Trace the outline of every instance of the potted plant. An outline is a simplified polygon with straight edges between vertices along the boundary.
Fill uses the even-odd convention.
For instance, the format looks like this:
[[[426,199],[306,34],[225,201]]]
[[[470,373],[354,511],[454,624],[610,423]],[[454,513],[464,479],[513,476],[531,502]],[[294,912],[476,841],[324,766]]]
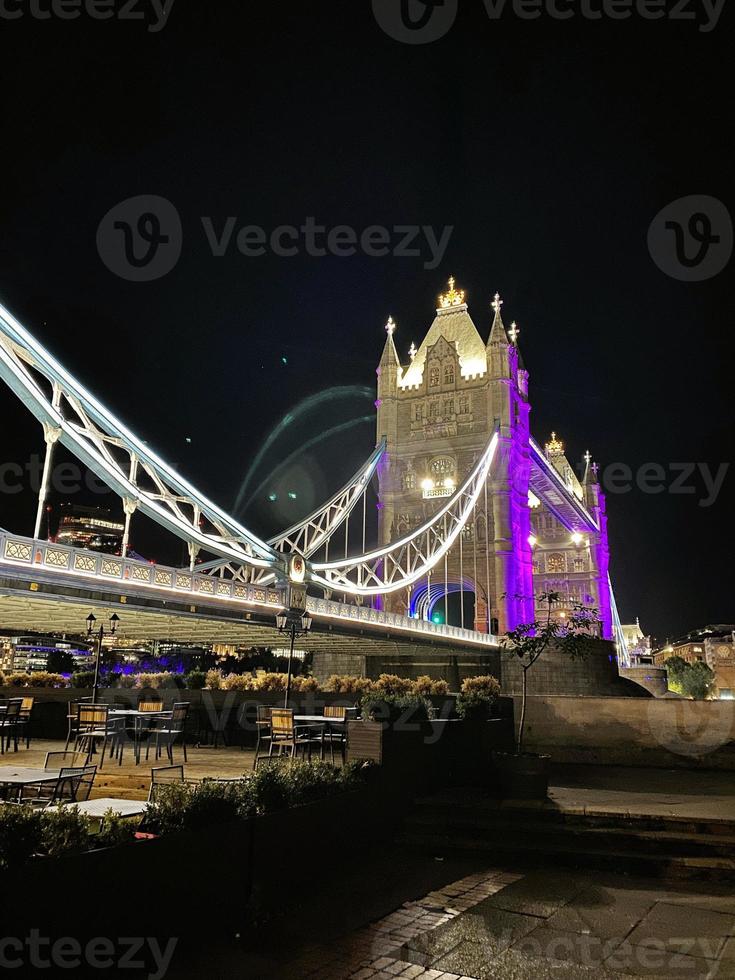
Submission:
[[[493,757],[502,795],[507,798],[542,799],[547,796],[550,756],[524,752],[524,734],[527,704],[528,672],[551,647],[562,652],[573,660],[587,656],[594,637],[594,627],[597,621],[597,611],[580,603],[573,603],[571,613],[561,612],[554,616],[555,610],[562,598],[558,591],[541,592],[535,600],[536,608],[542,610],[540,618],[528,623],[519,624],[516,628],[507,632],[502,642],[503,648],[518,659],[522,672],[521,709],[514,753],[494,752]]]

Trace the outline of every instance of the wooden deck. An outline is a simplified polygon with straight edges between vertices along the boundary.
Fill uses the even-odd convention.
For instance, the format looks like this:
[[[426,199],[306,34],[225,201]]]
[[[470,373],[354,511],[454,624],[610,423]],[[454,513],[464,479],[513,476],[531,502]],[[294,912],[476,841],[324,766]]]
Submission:
[[[147,764],[144,759],[136,767],[131,747],[127,746],[124,754],[123,765],[119,766],[116,760],[105,758],[104,767],[97,772],[91,798],[108,797],[123,799],[139,800],[147,798],[152,766],[169,764],[165,756],[157,763],[152,757]],[[195,779],[207,777],[220,777],[235,778],[252,771],[254,751],[238,747],[210,747],[187,747],[188,761],[185,765],[185,776]],[[65,741],[32,740],[30,750],[20,746],[18,752],[9,751],[0,757],[0,765],[13,765],[33,767],[43,767],[47,751],[64,751]],[[174,748],[174,764],[183,764],[183,753],[177,744]]]

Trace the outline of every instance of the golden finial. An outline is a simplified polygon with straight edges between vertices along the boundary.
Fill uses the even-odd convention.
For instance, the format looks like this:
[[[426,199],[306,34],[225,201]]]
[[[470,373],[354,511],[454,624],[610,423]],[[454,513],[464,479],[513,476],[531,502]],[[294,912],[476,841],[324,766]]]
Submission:
[[[508,334],[512,344],[515,345],[520,332],[520,328],[518,328],[516,321],[512,321]]]
[[[416,356],[417,352],[414,342],[412,341],[409,351],[409,356],[411,361],[413,362]]]
[[[396,325],[392,317],[390,315],[386,324],[385,329],[388,334],[391,338],[396,329]]]
[[[446,309],[464,304],[465,300],[465,294],[464,290],[455,290],[455,278],[450,276],[448,282],[449,287],[448,292],[439,296],[439,305],[441,309]]]
[[[587,466],[588,467],[589,467],[592,461],[592,456],[589,450],[587,450],[583,457]]]
[[[500,309],[503,305],[503,301],[500,296],[500,295],[497,291],[491,305],[496,315],[500,315]]]
[[[551,440],[545,444],[545,449],[547,454],[556,455],[564,454],[564,444],[557,438],[556,433],[552,430],[551,436]]]

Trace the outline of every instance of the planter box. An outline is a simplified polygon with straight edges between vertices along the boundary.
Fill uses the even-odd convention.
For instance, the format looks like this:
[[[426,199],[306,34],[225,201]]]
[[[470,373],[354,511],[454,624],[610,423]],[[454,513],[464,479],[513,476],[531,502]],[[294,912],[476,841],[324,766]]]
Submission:
[[[376,781],[372,786],[246,821],[211,826],[206,829],[135,842],[125,846],[31,863],[18,871],[0,875],[0,888],[13,899],[3,903],[3,935],[27,936],[33,927],[49,938],[71,936],[83,942],[95,937],[156,936],[160,941],[206,934],[208,942],[230,941],[251,922],[253,914],[281,910],[296,898],[311,874],[321,877],[327,870],[340,868],[346,858],[391,836],[401,815]]]

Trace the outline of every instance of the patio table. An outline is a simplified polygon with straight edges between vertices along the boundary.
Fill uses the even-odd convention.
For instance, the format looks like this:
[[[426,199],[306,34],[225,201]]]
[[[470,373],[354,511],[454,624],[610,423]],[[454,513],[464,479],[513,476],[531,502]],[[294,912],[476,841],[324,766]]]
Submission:
[[[143,801],[138,801],[109,798],[99,798],[75,803],[70,803],[66,805],[89,817],[101,819],[110,810],[122,817],[129,817],[142,815],[145,811],[147,804]]]
[[[321,726],[323,735],[331,731],[333,726],[344,726],[348,719],[339,717],[319,715],[294,715],[294,722],[316,727]],[[324,758],[324,739],[322,738],[321,742],[320,757],[322,761]],[[334,763],[334,749],[333,744],[330,739],[330,746],[332,761]]]
[[[40,785],[58,780],[61,769],[48,769],[13,766],[0,766],[0,798],[6,798],[8,788],[13,787],[20,793],[25,786],[32,785]]]
[[[133,732],[134,754],[135,764],[137,765],[141,762],[140,754],[141,738],[143,731],[143,720],[148,719],[159,720],[171,717],[172,712],[170,710],[152,711],[141,711],[137,709],[110,709],[107,716],[112,719],[118,718],[123,720],[130,719],[133,723]]]

